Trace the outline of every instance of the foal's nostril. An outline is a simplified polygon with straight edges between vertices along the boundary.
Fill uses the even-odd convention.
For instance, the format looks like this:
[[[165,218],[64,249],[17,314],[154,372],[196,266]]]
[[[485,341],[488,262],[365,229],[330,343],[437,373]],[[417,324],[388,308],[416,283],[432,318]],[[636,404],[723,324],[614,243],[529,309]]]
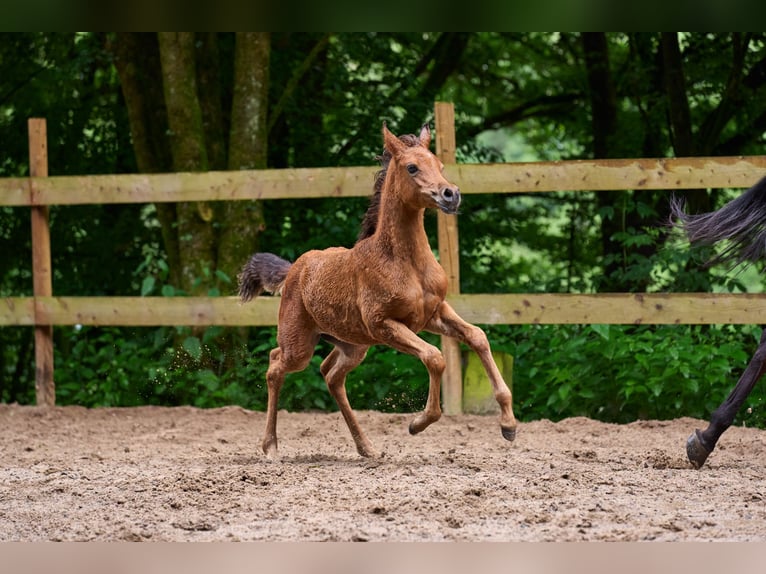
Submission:
[[[451,214],[456,213],[461,201],[460,191],[458,187],[445,187],[436,192],[432,192],[434,199],[442,210],[446,213],[450,213]]]
[[[458,188],[445,188],[443,192],[443,196],[445,200],[451,203],[455,204],[459,204],[460,200],[460,193]]]

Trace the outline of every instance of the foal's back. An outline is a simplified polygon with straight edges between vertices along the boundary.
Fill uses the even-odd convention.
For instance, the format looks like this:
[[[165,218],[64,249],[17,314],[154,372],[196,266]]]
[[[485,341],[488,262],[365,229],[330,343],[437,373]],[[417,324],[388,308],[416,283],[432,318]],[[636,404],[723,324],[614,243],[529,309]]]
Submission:
[[[355,344],[373,345],[381,342],[370,333],[369,326],[383,318],[396,320],[416,332],[421,331],[433,313],[446,296],[447,282],[446,274],[433,256],[430,261],[406,262],[392,260],[381,254],[374,237],[359,241],[352,249],[337,247],[306,252],[297,259],[288,275],[283,295],[282,307],[285,313],[302,315],[315,325],[315,331]]]

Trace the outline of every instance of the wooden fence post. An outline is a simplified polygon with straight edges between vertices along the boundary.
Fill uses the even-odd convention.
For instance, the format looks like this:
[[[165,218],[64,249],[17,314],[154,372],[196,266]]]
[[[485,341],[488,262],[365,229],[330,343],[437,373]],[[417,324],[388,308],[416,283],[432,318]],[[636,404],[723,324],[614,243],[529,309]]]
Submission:
[[[457,216],[447,215],[439,211],[437,216],[438,246],[440,262],[448,276],[448,296],[460,293],[459,249]],[[446,368],[442,380],[442,401],[445,415],[462,414],[462,365],[460,347],[458,341],[452,338],[443,336],[441,342],[442,350],[446,363]],[[454,103],[435,102],[436,141],[436,154],[444,164],[456,164],[456,141],[454,119]]]
[[[31,178],[48,176],[47,131],[46,120],[39,118],[29,118],[28,123],[30,173],[31,220],[33,271],[33,291],[35,297],[48,297],[52,295],[52,277],[49,220],[49,207],[45,205],[35,205],[35,183]],[[36,380],[35,384],[37,405],[49,407],[55,405],[55,386],[53,378],[54,365],[53,348],[53,326],[48,324],[39,324],[38,319],[39,315],[37,302],[35,300],[35,342]]]

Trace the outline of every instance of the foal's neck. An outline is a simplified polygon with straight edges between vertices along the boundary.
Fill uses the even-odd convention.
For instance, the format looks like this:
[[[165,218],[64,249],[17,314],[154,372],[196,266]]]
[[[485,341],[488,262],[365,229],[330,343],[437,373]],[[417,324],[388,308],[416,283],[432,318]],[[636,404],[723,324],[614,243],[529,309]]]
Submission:
[[[385,191],[381,198],[380,213],[376,231],[372,238],[388,256],[410,261],[421,262],[426,258],[434,258],[424,226],[424,208],[413,208],[406,205],[397,197],[392,195],[386,196]]]

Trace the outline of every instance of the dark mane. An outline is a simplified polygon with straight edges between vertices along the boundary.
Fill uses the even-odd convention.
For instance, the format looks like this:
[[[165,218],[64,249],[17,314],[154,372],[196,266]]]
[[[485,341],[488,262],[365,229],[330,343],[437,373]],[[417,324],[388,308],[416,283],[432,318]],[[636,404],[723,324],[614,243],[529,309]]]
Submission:
[[[382,169],[376,173],[373,188],[374,192],[370,199],[370,204],[361,224],[360,230],[357,238],[357,242],[373,235],[377,226],[379,212],[381,192],[391,158],[391,153],[384,149],[383,154],[376,157],[380,164]],[[409,147],[420,145],[420,141],[418,137],[412,134],[405,134],[398,138]]]

